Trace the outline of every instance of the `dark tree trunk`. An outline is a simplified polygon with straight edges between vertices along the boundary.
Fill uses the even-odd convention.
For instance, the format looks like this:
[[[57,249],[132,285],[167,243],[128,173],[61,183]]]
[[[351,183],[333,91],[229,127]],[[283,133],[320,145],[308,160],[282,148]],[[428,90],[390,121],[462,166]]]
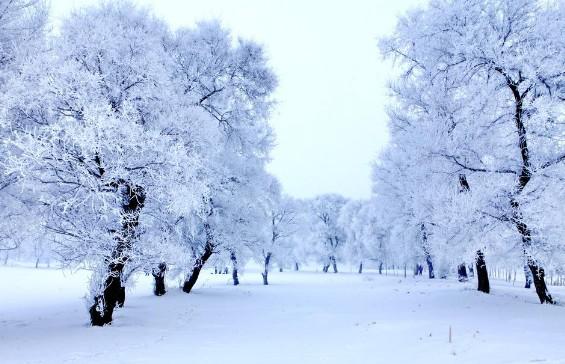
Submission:
[[[102,326],[111,323],[114,310],[116,306],[123,307],[125,300],[125,287],[122,286],[122,275],[124,267],[129,258],[129,253],[131,250],[133,242],[136,237],[140,213],[144,205],[145,197],[145,192],[143,188],[139,186],[133,186],[121,180],[116,186],[118,190],[122,192],[123,196],[123,201],[121,214],[122,220],[122,229],[116,237],[116,245],[110,257],[106,259],[107,265],[106,277],[102,294],[95,297],[93,305],[89,309],[91,324],[93,326]]]
[[[362,274],[363,268],[363,264],[364,263],[360,262],[358,272],[360,274]]]
[[[531,288],[532,278],[532,274],[527,264],[525,265],[524,265],[525,283],[525,288],[529,289]]]
[[[434,279],[435,277],[433,266],[432,258],[428,248],[427,233],[426,228],[424,223],[421,224],[422,242],[422,246],[427,265],[428,267],[429,279]]]
[[[279,272],[283,272],[283,268],[281,267],[279,267]]]
[[[535,259],[527,253],[532,244],[532,236],[531,231],[524,220],[521,211],[520,204],[516,196],[521,194],[531,179],[531,166],[528,143],[527,142],[527,133],[523,117],[523,102],[530,89],[529,87],[521,93],[520,89],[520,85],[524,80],[519,73],[519,79],[515,81],[501,69],[497,69],[505,78],[507,85],[511,91],[515,102],[515,108],[514,119],[518,137],[518,143],[522,164],[515,195],[510,201],[512,209],[512,219],[521,237],[524,254],[529,268],[532,273],[533,281],[539,299],[542,304],[545,303],[554,304],[553,297],[549,294],[545,281],[545,275],[544,270]]]
[[[190,293],[198,279],[200,273],[204,265],[214,252],[214,246],[213,239],[210,226],[206,222],[205,228],[207,239],[202,255],[198,258],[196,260],[190,273],[187,277],[183,285],[182,291],[186,293]]]
[[[430,257],[429,253],[426,253],[426,262],[428,267],[429,279],[434,279],[435,277],[433,266],[433,264],[431,256]]]
[[[383,262],[381,262],[379,263],[378,272],[380,274],[382,274],[383,266]]]
[[[299,265],[296,261],[295,264],[295,271],[299,271]]]
[[[272,255],[269,251],[265,257],[264,264],[264,272],[262,272],[263,282],[264,285],[268,285],[268,276],[270,260]]]
[[[167,267],[165,262],[161,262],[156,268],[153,268],[152,273],[153,276],[155,281],[154,288],[154,294],[157,296],[161,296],[165,294],[166,294],[165,275]]]
[[[238,265],[237,258],[234,252],[231,252],[230,257],[230,258],[232,262],[232,271],[233,285],[235,286],[239,285],[238,272]]]
[[[330,265],[331,264],[325,264],[323,267],[323,272],[326,273],[328,272]]]
[[[490,293],[490,287],[487,268],[486,269],[486,264],[483,252],[479,249],[476,253],[476,267],[478,283],[478,291],[486,293]]]
[[[461,282],[466,282],[468,279],[466,264],[465,263],[458,265],[458,280]]]
[[[469,276],[472,278],[474,278],[474,269],[472,265],[469,265],[468,268],[469,272]]]
[[[555,303],[547,288],[545,281],[545,273],[543,268],[534,263],[536,262],[530,261],[528,265],[532,274],[533,280],[534,285],[539,299],[541,304],[546,303],[551,304]]]
[[[333,269],[334,274],[335,273],[338,273],[337,265],[335,256],[331,256],[330,259]]]

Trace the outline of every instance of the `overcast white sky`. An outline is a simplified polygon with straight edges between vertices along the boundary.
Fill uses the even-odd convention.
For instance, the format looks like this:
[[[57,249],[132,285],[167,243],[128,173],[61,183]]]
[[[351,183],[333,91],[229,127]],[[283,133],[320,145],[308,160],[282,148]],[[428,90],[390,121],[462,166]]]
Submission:
[[[411,7],[421,4],[424,0],[396,0],[392,1],[360,0],[136,0],[140,3],[151,6],[156,14],[168,21],[173,27],[189,26],[200,20],[218,18],[237,35],[254,39],[264,44],[272,66],[279,78],[279,87],[275,96],[279,104],[272,120],[277,136],[277,145],[274,150],[269,170],[279,177],[285,192],[296,197],[311,197],[320,193],[336,192],[356,199],[370,196],[370,165],[380,149],[387,143],[387,134],[385,108],[387,91],[386,87],[392,68],[390,64],[381,60],[377,48],[377,38],[393,31],[396,17]],[[52,14],[56,21],[82,5],[95,3],[97,0],[51,0]]]

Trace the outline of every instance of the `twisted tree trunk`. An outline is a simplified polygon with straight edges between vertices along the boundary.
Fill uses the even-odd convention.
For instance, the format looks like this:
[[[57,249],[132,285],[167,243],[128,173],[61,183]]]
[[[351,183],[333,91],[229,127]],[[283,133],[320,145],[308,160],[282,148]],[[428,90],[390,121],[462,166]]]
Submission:
[[[111,323],[114,310],[116,306],[123,307],[125,300],[125,287],[123,287],[121,278],[125,264],[129,260],[129,256],[139,223],[139,215],[144,205],[145,197],[145,193],[142,187],[121,181],[115,186],[123,195],[123,199],[121,215],[122,221],[122,226],[121,230],[115,239],[116,244],[111,256],[106,258],[107,270],[102,294],[95,296],[93,305],[89,308],[91,326],[102,326]]]

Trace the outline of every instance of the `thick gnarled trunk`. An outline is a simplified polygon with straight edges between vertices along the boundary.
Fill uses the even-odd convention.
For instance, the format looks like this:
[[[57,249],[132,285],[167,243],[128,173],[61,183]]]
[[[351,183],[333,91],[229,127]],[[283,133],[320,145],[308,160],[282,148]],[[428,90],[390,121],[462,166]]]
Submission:
[[[133,242],[136,237],[136,231],[139,224],[139,216],[145,201],[145,193],[142,187],[138,186],[133,186],[127,183],[121,183],[116,186],[123,195],[123,201],[121,214],[122,220],[122,226],[121,230],[115,239],[116,244],[111,256],[106,259],[107,270],[102,293],[94,298],[94,304],[89,308],[91,326],[103,326],[111,323],[113,318],[113,313],[116,306],[123,307],[125,300],[125,288],[122,284],[122,275],[126,262],[128,261]]]

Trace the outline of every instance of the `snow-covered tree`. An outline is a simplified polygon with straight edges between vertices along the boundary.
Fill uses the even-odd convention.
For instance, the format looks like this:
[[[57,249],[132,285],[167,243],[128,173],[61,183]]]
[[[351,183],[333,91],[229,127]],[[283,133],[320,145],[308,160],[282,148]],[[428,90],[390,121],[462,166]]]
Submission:
[[[268,275],[274,260],[278,262],[281,269],[287,259],[291,256],[293,240],[292,238],[296,229],[296,212],[293,200],[282,195],[280,184],[273,176],[267,181],[266,192],[267,190],[264,206],[264,222],[265,226],[257,231],[254,238],[256,255],[260,260],[263,266],[262,276],[264,285],[268,285]]]
[[[2,98],[12,92],[8,85],[11,79],[17,76],[27,56],[41,52],[44,39],[44,30],[47,17],[47,8],[44,2],[40,0],[0,0],[0,94]],[[15,185],[18,176],[14,173],[7,173],[5,166],[5,158],[8,153],[8,145],[0,142],[0,250],[8,256],[8,251],[16,249],[24,242],[29,241],[27,231],[18,227],[24,223],[27,210],[32,208],[29,201],[21,198]],[[4,107],[0,107],[0,140],[7,140],[10,130],[6,117]]]
[[[563,181],[565,155],[563,143],[564,41],[559,30],[564,28],[563,5],[558,3],[524,0],[515,1],[439,0],[430,2],[428,8],[415,10],[400,20],[394,35],[382,42],[381,47],[384,53],[396,59],[403,72],[392,89],[396,99],[391,112],[392,142],[388,155],[397,155],[398,165],[407,164],[411,169],[401,168],[407,187],[397,189],[401,198],[407,201],[401,209],[412,216],[412,222],[405,224],[413,229],[420,223],[420,238],[428,248],[426,253],[449,266],[464,258],[470,247],[482,257],[486,248],[488,255],[516,262],[524,259],[533,276],[540,302],[553,302],[544,282],[544,266],[556,267],[562,265],[562,244],[555,233],[563,227],[555,222],[564,213],[553,202]]]
[[[201,157],[202,121],[194,106],[181,102],[172,83],[172,61],[165,47],[169,34],[166,26],[143,10],[123,1],[116,5],[109,3],[77,11],[62,24],[59,34],[53,37],[51,51],[33,59],[23,68],[22,75],[10,85],[12,91],[6,101],[12,135],[10,145],[14,151],[9,157],[8,172],[20,174],[27,191],[40,201],[45,211],[45,228],[56,238],[63,261],[70,264],[84,263],[93,268],[89,301],[92,325],[103,325],[111,322],[114,308],[124,302],[123,276],[131,261],[142,255],[140,236],[153,218],[152,213],[163,209],[184,212],[197,210],[207,189],[199,178]]]
[[[318,258],[323,264],[323,271],[328,272],[330,265],[333,267],[334,274],[338,272],[337,261],[345,243],[345,235],[338,221],[341,209],[345,205],[347,201],[343,196],[335,194],[328,194],[316,197],[311,201],[310,210],[312,217],[312,232],[314,236],[314,247],[317,252]]]
[[[216,22],[200,23],[195,29],[181,29],[176,32],[168,47],[174,61],[175,73],[175,82],[184,95],[186,102],[197,107],[208,121],[207,127],[213,129],[217,136],[206,151],[205,158],[206,172],[201,176],[209,192],[204,198],[204,212],[186,221],[197,225],[195,238],[191,247],[194,257],[182,289],[188,293],[194,285],[204,264],[215,253],[227,252],[237,254],[237,245],[242,244],[240,233],[245,225],[253,224],[246,214],[258,204],[265,175],[264,167],[269,157],[273,137],[268,118],[273,104],[272,93],[276,85],[276,78],[268,66],[262,47],[253,42],[241,39],[234,43],[229,33]]]

